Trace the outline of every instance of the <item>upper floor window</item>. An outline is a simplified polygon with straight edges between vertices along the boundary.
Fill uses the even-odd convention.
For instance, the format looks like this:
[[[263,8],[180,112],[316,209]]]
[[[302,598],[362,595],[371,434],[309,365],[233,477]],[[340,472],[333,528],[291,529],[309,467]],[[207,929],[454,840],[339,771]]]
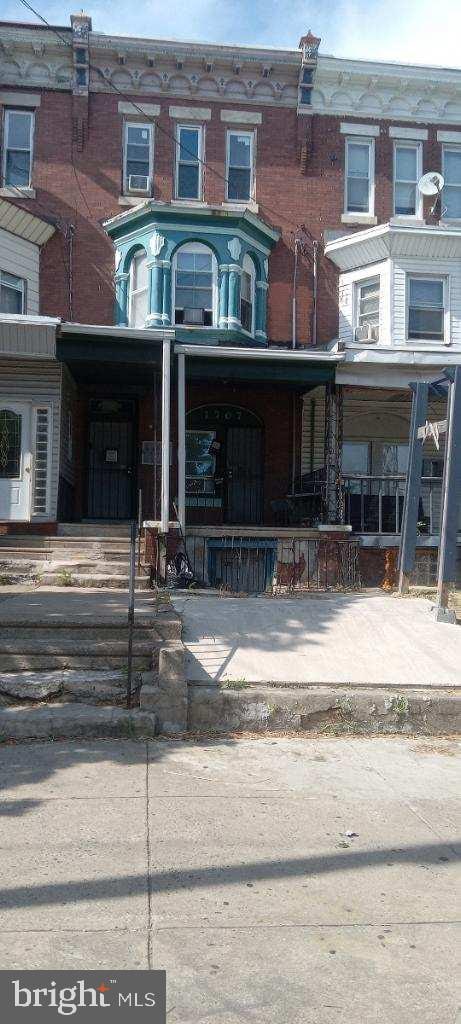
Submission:
[[[417,184],[422,172],[422,151],[420,143],[396,142],[394,148],[394,214],[405,216],[421,216],[422,209],[421,196],[417,188]]]
[[[5,186],[30,187],[31,183],[33,146],[34,115],[31,111],[13,110],[6,110],[4,124],[4,144],[3,179]]]
[[[145,250],[136,254],[131,261],[130,275],[129,313],[128,320],[129,326],[137,328],[144,328],[148,311],[148,280],[147,257]]]
[[[226,163],[227,199],[236,202],[247,202],[252,198],[254,189],[254,132],[229,131],[227,135],[227,158]]]
[[[380,282],[379,277],[373,279],[369,279],[359,282],[356,286],[356,309],[355,340],[360,342],[367,341],[377,341],[379,338],[379,314]]]
[[[444,278],[409,276],[407,281],[408,305],[407,323],[408,327],[408,338],[414,340],[427,340],[443,342],[445,338],[446,282]]]
[[[0,312],[8,314],[24,314],[26,311],[25,305],[26,287],[26,282],[22,279],[0,269]]]
[[[217,280],[217,269],[215,256],[208,247],[201,243],[191,243],[179,248],[175,258],[174,281],[174,323],[195,326],[213,326],[215,319]]]
[[[243,261],[243,269],[241,277],[241,290],[240,313],[242,328],[252,334],[254,333],[254,304],[255,282],[255,269],[253,261],[250,256],[246,254]]]
[[[201,171],[202,167],[203,131],[202,126],[187,126],[177,125],[176,166],[176,197],[183,199],[200,200],[202,196],[202,176]]]
[[[346,139],[346,164],[345,207],[347,213],[357,213],[373,215],[374,211],[374,139],[350,138]]]
[[[123,180],[124,192],[142,195],[150,195],[152,188],[153,162],[153,124],[125,123],[124,136],[124,161]]]
[[[443,151],[443,174],[445,181],[443,192],[443,196],[444,216],[450,219],[461,219],[461,147],[444,146]]]

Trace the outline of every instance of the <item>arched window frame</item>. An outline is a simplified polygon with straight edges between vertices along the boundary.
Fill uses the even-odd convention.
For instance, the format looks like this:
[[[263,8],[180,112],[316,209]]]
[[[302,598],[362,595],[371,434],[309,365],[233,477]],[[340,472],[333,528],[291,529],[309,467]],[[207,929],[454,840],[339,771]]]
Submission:
[[[134,328],[144,328],[146,319],[149,312],[148,304],[149,288],[149,273],[147,267],[147,252],[142,248],[134,253],[130,263],[129,278],[128,313],[128,326]],[[139,299],[143,294],[145,297],[145,315],[142,323],[136,323],[133,308],[135,299]],[[140,287],[134,287],[137,283],[137,269],[141,261],[145,264],[145,283]]]
[[[249,254],[244,255],[241,280],[240,309],[240,316],[242,324],[242,329],[254,337],[255,330],[256,283],[256,270],[254,262]],[[249,289],[244,288],[249,282]],[[247,326],[245,326],[245,316],[247,319]],[[248,315],[248,307],[249,309],[249,318]]]
[[[180,245],[174,254],[172,266],[172,324],[192,328],[197,325],[201,329],[212,327],[216,328],[218,321],[218,265],[215,253],[211,247],[205,243],[193,241]],[[207,254],[211,257],[212,265],[212,289],[211,324],[199,324],[195,325],[178,321],[176,321],[176,303],[178,260],[178,256],[184,253],[198,253]]]

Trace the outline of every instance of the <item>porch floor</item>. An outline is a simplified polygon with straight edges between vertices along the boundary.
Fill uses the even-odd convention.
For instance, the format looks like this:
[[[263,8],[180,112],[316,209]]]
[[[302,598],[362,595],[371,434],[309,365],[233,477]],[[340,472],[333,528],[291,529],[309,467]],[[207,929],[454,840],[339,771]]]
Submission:
[[[188,593],[174,594],[172,598],[175,608],[183,618],[183,637],[187,650],[186,671],[188,680],[206,684],[238,680],[250,683],[262,683],[414,688],[460,688],[461,632],[458,626],[435,622],[430,602],[420,599],[401,599],[381,593],[363,593],[306,595],[297,599],[260,597],[237,598]]]

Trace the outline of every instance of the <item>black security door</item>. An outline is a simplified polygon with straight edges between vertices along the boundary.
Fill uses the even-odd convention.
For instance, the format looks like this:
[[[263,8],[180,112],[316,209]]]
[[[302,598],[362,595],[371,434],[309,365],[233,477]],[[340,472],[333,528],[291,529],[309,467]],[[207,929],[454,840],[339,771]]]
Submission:
[[[226,472],[227,496],[225,512],[225,518],[228,523],[241,524],[261,523],[263,507],[263,432],[261,427],[228,427],[226,438]]]
[[[88,470],[88,499],[87,512],[88,518],[119,520],[130,519],[133,515],[134,503],[133,499],[135,482],[133,402],[127,401],[94,400],[90,407]]]

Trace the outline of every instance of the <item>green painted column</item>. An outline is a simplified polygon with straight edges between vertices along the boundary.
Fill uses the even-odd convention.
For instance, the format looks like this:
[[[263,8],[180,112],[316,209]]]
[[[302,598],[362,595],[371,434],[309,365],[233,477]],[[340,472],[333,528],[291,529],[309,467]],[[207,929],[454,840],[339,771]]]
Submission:
[[[120,273],[115,275],[115,298],[116,314],[115,318],[118,326],[128,326],[128,291],[129,273]]]
[[[163,261],[155,259],[147,264],[149,275],[149,301],[148,306],[149,312],[146,321],[146,326],[153,327],[163,327],[163,280],[164,272]]]
[[[229,290],[229,270],[227,266],[221,266],[219,269],[220,276],[219,285],[219,300],[218,325],[220,329],[227,329],[228,325],[228,312]]]
[[[163,285],[162,308],[162,324],[167,326],[174,321],[174,312],[172,308],[171,268],[171,262],[165,260],[163,263]]]

